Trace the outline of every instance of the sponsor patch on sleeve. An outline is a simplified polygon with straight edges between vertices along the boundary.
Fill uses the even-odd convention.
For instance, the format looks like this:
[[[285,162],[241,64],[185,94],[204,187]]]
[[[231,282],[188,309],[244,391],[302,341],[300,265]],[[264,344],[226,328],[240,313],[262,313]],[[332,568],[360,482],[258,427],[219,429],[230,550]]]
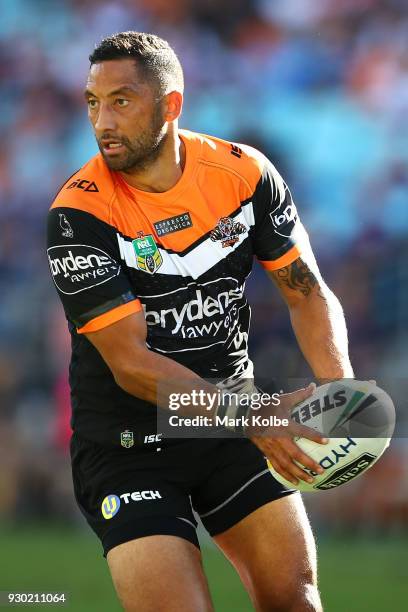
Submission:
[[[69,245],[60,245],[51,247],[47,250],[51,273],[55,284],[58,290],[64,294],[71,295],[90,289],[100,284],[105,283],[119,275],[121,267],[111,256],[101,249],[89,245],[75,244]]]
[[[293,223],[296,222],[298,217],[297,212],[295,205],[291,200],[288,204],[285,201],[286,206],[279,205],[273,212],[269,213],[272,223],[275,229],[275,233],[285,237],[290,237],[291,232],[293,228]]]

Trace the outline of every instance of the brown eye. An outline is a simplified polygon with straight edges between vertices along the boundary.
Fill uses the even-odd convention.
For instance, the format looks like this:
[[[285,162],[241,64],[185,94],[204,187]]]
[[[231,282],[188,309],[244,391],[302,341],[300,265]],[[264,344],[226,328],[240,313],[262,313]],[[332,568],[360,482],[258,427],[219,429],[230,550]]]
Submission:
[[[91,110],[95,109],[97,106],[97,100],[93,99],[88,99],[87,105],[88,103],[88,108]]]
[[[125,107],[129,104],[129,100],[125,99],[122,99],[120,98],[116,100],[116,104],[117,103],[119,107]]]

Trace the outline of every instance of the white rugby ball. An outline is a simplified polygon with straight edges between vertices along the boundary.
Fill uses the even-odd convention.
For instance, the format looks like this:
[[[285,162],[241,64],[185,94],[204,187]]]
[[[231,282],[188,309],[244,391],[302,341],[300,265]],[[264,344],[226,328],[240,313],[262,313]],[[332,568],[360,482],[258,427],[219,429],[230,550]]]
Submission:
[[[324,470],[323,474],[317,474],[301,465],[303,469],[315,478],[312,484],[301,481],[295,486],[280,475],[268,460],[268,467],[275,478],[289,488],[295,488],[305,492],[321,491],[335,488],[350,481],[363,473],[377,461],[389,445],[395,426],[395,407],[389,395],[373,383],[348,379],[344,379],[320,386],[310,398],[294,407],[291,414],[292,419],[325,434],[329,439],[329,444],[321,445],[304,438],[295,438],[295,442],[305,453],[313,458]]]

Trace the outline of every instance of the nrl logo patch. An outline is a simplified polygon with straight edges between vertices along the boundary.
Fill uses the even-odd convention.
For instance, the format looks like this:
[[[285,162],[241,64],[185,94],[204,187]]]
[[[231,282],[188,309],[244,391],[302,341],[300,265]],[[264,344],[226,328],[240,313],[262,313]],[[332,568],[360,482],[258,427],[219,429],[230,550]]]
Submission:
[[[242,223],[238,222],[234,222],[231,217],[223,217],[219,219],[216,227],[211,231],[210,235],[210,239],[214,242],[220,240],[223,248],[225,247],[232,246],[239,241],[239,235],[240,235],[246,232],[246,227]]]
[[[121,446],[125,448],[129,448],[133,447],[134,443],[134,437],[133,432],[129,430],[125,430],[124,432],[121,432]]]
[[[137,268],[142,271],[151,274],[155,273],[159,269],[163,262],[163,259],[159,251],[155,241],[152,235],[145,235],[141,231],[132,243],[136,256],[136,260]]]

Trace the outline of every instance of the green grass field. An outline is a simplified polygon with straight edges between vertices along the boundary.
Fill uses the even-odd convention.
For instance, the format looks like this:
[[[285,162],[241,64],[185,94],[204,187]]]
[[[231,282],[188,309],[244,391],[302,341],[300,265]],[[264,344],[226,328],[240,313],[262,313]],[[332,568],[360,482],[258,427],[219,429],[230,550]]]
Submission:
[[[67,609],[77,612],[113,612],[121,609],[116,600],[105,561],[102,556],[99,542],[85,531],[37,527],[24,529],[10,528],[0,531],[0,590],[69,592],[69,604],[63,608],[50,605],[19,606],[24,609],[50,610]],[[320,582],[325,612],[402,612],[408,609],[408,534],[404,537],[383,539],[333,538],[319,538]],[[204,546],[204,561],[217,612],[248,612],[252,610],[249,600],[232,568],[212,546]],[[1,609],[17,609],[8,606]]]

